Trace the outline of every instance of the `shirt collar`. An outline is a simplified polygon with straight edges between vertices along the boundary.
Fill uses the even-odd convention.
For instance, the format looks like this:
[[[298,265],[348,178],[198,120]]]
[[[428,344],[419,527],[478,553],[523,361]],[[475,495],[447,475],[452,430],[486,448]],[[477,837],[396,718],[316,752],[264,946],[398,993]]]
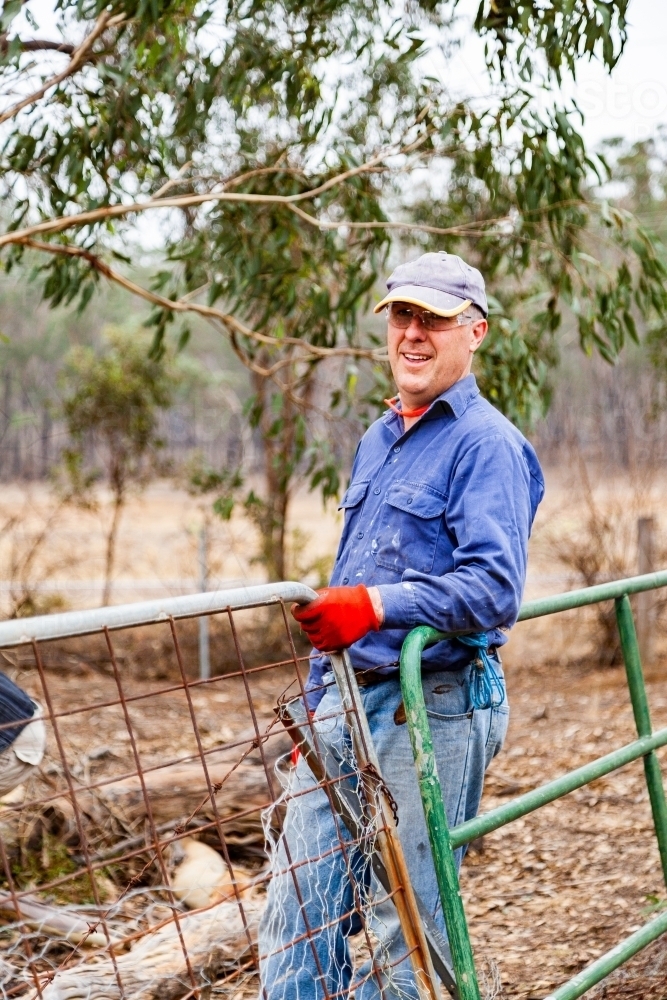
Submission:
[[[442,415],[443,410],[451,412],[455,419],[460,418],[467,408],[472,399],[479,395],[480,391],[474,375],[471,373],[452,385],[433,401],[428,410],[421,419],[426,420],[434,419]],[[391,409],[382,418],[386,425],[390,425],[395,421],[398,425],[399,417]]]

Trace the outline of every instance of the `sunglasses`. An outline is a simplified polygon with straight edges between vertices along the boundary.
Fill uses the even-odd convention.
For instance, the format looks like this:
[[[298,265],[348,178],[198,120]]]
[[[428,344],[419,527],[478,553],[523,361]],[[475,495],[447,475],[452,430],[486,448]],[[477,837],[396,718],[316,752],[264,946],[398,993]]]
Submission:
[[[425,310],[399,303],[390,303],[387,308],[389,322],[398,329],[407,329],[415,318],[419,321],[425,330],[431,332],[442,332],[459,326],[457,317],[444,317]],[[469,323],[470,318],[465,317]]]

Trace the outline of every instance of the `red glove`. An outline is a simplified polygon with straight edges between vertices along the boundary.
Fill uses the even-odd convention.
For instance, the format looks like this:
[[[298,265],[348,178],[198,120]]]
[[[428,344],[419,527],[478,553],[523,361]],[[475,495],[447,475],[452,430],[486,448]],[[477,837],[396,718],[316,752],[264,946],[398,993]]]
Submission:
[[[373,607],[367,588],[361,584],[354,587],[334,587],[318,591],[318,598],[304,606],[293,606],[292,614],[315,647],[320,651],[341,649],[349,646],[371,631],[377,631],[380,625]]]

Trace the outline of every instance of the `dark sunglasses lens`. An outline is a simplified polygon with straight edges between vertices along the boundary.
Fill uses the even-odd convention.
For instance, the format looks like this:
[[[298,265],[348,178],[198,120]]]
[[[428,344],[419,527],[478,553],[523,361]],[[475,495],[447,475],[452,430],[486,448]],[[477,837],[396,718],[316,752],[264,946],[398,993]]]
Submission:
[[[457,325],[457,320],[447,317],[443,317],[429,313],[423,317],[422,321],[425,329],[432,332],[441,332],[448,330]]]
[[[427,311],[417,311],[409,307],[392,303],[389,307],[389,317],[392,325],[398,328],[405,329],[409,326],[416,315],[425,330],[432,332],[441,332],[456,324],[456,321],[446,317],[442,317]]]
[[[398,306],[395,304],[391,304],[389,308],[390,318],[393,325],[400,328],[407,328],[413,320],[415,314],[410,308],[403,306]]]

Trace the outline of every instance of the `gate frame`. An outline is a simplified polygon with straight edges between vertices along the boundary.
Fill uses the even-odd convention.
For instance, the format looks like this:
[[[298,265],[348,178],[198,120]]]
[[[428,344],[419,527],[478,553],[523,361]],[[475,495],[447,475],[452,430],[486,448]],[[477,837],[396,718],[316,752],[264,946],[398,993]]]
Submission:
[[[650,801],[664,880],[667,886],[667,803],[656,749],[667,744],[667,727],[653,734],[643,672],[629,595],[667,586],[667,570],[535,600],[522,605],[517,621],[523,621],[614,599],[618,628],[630,697],[638,736],[637,740],[520,796],[503,805],[452,828],[448,827],[421,681],[421,654],[426,647],[456,634],[441,632],[429,626],[417,626],[405,639],[401,654],[400,676],[408,726],[443,911],[461,1000],[480,1000],[480,992],[454,855],[455,850],[643,756],[645,778]],[[575,1000],[667,931],[667,914],[665,910],[551,993],[544,1000]]]
[[[408,951],[420,1000],[437,1000],[440,994],[435,969],[436,961],[440,978],[455,1000],[459,1000],[449,963],[450,959],[447,943],[413,889],[394,822],[352,665],[345,649],[340,655],[330,654],[343,708],[351,733],[356,759],[369,784],[365,796],[367,812],[360,821],[364,839],[375,832],[377,843],[373,848],[373,862],[380,861],[387,885],[387,891],[395,906]],[[48,711],[44,719],[52,722],[60,754],[64,759],[64,751],[54,721],[56,717],[45,680],[38,643],[97,634],[105,635],[115,678],[119,685],[119,672],[110,640],[110,632],[158,624],[169,624],[193,723],[193,709],[174,626],[175,621],[192,618],[206,620],[209,615],[277,605],[284,607],[291,602],[306,604],[317,598],[317,593],[306,584],[286,581],[160,599],[0,622],[0,649],[32,646]],[[180,928],[178,915],[174,910],[174,918],[193,988],[189,995],[199,995]],[[161,853],[158,834],[149,809],[148,818],[165,884],[169,884]],[[76,814],[81,842],[86,844],[78,812],[74,788],[68,777],[68,794]],[[23,920],[17,894],[10,878],[10,894],[18,921]],[[145,797],[148,802],[134,740],[131,736],[133,754]],[[0,839],[0,860],[8,873],[10,867]],[[302,735],[315,732],[307,716]],[[131,727],[122,693],[120,698],[129,732]],[[42,997],[41,985],[33,969],[37,996]],[[114,962],[114,953],[104,924],[109,954]],[[204,765],[209,794],[213,801],[214,792]],[[87,849],[84,845],[83,852],[94,885]],[[296,652],[291,642],[291,658],[296,663]],[[197,743],[203,764],[202,745]],[[102,909],[100,900],[95,896],[98,909]],[[337,803],[334,792],[332,807]],[[288,729],[298,728],[289,723]]]

